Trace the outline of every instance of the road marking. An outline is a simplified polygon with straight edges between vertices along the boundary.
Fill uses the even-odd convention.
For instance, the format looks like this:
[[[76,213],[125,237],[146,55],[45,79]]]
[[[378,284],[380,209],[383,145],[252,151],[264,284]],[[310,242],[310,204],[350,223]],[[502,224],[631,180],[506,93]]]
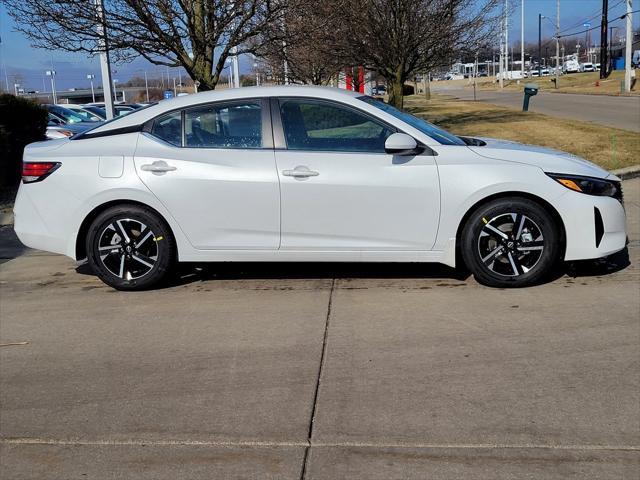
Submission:
[[[340,442],[273,441],[247,440],[232,441],[216,440],[152,440],[134,439],[112,440],[53,439],[39,438],[0,438],[0,444],[11,445],[44,445],[77,446],[185,446],[240,447],[305,447],[372,448],[434,449],[464,449],[468,450],[513,449],[562,450],[595,451],[640,451],[640,445],[610,445],[534,444],[453,444],[408,443]]]

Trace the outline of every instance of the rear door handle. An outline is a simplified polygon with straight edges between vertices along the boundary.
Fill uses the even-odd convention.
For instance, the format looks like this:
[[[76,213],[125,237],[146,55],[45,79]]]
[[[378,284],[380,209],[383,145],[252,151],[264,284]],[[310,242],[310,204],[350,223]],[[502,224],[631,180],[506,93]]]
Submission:
[[[150,164],[146,164],[141,166],[141,170],[156,173],[163,173],[171,171],[175,171],[177,168],[173,166],[168,165],[165,161],[155,161]]]
[[[307,166],[297,166],[292,170],[285,170],[281,173],[285,176],[290,176],[296,178],[304,178],[318,176],[320,172],[310,170]]]

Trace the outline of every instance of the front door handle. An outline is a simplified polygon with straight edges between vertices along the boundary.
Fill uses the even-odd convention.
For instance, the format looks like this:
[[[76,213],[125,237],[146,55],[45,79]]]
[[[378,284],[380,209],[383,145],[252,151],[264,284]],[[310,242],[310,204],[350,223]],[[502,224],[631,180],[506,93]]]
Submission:
[[[292,170],[285,170],[281,173],[285,176],[290,176],[296,178],[305,178],[309,177],[318,176],[320,172],[310,170],[307,166],[297,166]]]
[[[141,170],[156,173],[163,173],[171,171],[175,171],[177,168],[173,166],[168,165],[165,161],[155,161],[150,164],[146,164],[141,166]]]

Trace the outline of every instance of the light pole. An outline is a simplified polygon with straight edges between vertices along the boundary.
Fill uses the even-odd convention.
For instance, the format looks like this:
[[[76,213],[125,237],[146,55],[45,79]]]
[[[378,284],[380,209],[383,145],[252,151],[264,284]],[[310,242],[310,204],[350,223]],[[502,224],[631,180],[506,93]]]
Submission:
[[[92,74],[88,74],[87,77],[90,81],[92,97],[92,102],[94,103],[96,102],[95,97],[94,87],[93,80],[95,77],[96,76]]]
[[[55,104],[59,103],[57,101],[57,96],[55,83],[55,79],[56,71],[54,70],[46,70],[46,75],[51,77],[51,82],[53,99],[53,103]]]
[[[113,87],[114,101],[117,102],[117,92],[116,85],[119,81],[119,80],[114,78],[112,81],[113,81]]]
[[[524,80],[525,65],[524,64],[524,0],[521,0],[521,75]]]
[[[626,35],[625,58],[625,92],[631,92],[632,73],[632,69],[631,65],[632,61],[632,45],[633,41],[632,22],[632,0],[626,0]]]
[[[586,63],[591,61],[590,55],[591,41],[590,36],[590,32],[589,30],[591,26],[591,24],[587,22],[588,23],[583,23],[583,27],[587,29],[585,33],[585,59]]]
[[[542,54],[541,33],[541,22],[542,18],[546,18],[543,15],[539,14],[539,26],[538,57],[538,69],[540,79],[542,76],[541,57],[542,57],[541,52]]]
[[[144,73],[145,81],[146,99],[147,103],[149,103],[149,90],[148,83],[147,72],[145,69]]]
[[[97,27],[97,32],[99,40],[101,73],[103,89],[103,93],[106,115],[107,120],[114,118],[113,99],[111,77],[112,79],[109,54],[109,48],[104,13],[103,0],[94,0],[95,4],[98,22]]]
[[[544,59],[545,67],[546,69],[548,66],[547,62],[548,56],[548,47],[549,46],[545,47],[545,55]]]
[[[557,0],[556,7],[556,59],[555,68],[556,66],[555,73],[555,88],[559,88],[559,84],[560,56],[559,58],[560,53],[559,48],[560,48],[559,43],[560,39],[559,35],[560,29],[560,0]]]

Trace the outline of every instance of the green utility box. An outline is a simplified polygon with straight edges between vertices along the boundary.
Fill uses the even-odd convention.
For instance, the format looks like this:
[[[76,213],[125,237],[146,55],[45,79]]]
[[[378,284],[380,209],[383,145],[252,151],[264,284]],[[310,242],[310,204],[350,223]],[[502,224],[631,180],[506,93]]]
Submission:
[[[529,103],[530,97],[537,95],[539,88],[537,84],[529,83],[531,84],[526,84],[524,88],[524,92],[523,111],[528,111],[529,107]]]

